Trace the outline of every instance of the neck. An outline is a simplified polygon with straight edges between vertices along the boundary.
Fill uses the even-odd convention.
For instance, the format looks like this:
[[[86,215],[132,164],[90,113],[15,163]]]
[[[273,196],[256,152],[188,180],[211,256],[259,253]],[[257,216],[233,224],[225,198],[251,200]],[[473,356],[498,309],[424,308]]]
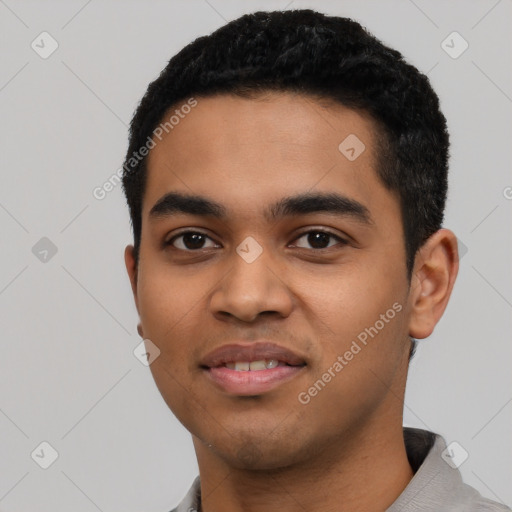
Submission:
[[[394,424],[392,429],[383,427],[358,429],[357,433],[343,436],[322,452],[292,466],[266,471],[234,468],[208,450],[198,439],[194,438],[201,479],[202,512],[288,512],[302,510],[329,512],[349,512],[361,510],[376,512],[387,509],[399,496],[413,477],[413,472],[408,462],[401,424]]]

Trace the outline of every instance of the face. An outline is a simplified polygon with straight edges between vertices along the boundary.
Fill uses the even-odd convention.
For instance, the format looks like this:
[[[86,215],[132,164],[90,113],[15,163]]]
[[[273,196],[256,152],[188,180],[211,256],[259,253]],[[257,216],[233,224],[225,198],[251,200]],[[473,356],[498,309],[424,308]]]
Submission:
[[[397,197],[383,186],[375,172],[378,156],[372,120],[341,106],[323,105],[311,97],[276,92],[257,99],[242,99],[226,95],[197,99],[197,105],[150,151],[143,207],[140,258],[136,271],[128,247],[127,260],[140,319],[140,333],[161,351],[150,367],[160,392],[174,414],[192,434],[197,447],[202,445],[235,467],[273,468],[302,461],[370,428],[382,428],[391,417],[401,422],[401,402],[395,398],[403,393],[409,346],[409,295],[401,214]]]

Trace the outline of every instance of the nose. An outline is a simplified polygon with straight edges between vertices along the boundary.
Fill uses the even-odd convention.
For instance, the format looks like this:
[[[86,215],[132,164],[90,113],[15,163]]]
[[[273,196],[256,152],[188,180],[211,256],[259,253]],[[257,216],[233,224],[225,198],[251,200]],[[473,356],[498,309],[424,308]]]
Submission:
[[[285,318],[291,314],[293,307],[293,296],[285,281],[284,273],[279,271],[273,261],[269,251],[263,250],[262,254],[252,262],[247,261],[233,250],[230,265],[230,269],[214,290],[211,297],[210,304],[212,313],[219,319],[235,318],[244,322],[253,322],[263,313],[268,314],[272,313],[279,317]]]

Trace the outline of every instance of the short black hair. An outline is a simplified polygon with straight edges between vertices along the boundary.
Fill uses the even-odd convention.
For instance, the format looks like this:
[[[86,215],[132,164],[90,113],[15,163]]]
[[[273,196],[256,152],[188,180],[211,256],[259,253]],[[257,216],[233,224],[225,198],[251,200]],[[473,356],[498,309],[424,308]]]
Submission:
[[[407,270],[410,279],[417,250],[442,224],[446,199],[449,139],[445,118],[439,109],[439,100],[427,77],[405,61],[401,53],[384,45],[358,23],[348,18],[326,15],[309,9],[246,14],[216,30],[210,35],[197,38],[172,57],[157,79],[150,83],[131,120],[129,145],[123,167],[123,186],[129,206],[134,237],[134,256],[137,264],[140,249],[142,201],[146,182],[146,158],[142,157],[155,130],[178,104],[194,97],[209,97],[221,94],[230,94],[248,98],[273,91],[298,93],[336,102],[370,116],[377,126],[378,158],[377,173],[383,184],[397,195],[401,207]]]

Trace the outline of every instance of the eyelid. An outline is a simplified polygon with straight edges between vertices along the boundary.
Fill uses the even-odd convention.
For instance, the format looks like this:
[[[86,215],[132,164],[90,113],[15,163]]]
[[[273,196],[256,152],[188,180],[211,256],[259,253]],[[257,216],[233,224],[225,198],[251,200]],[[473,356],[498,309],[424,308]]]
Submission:
[[[334,238],[343,245],[349,244],[349,240],[327,229],[318,227],[319,228],[310,227],[294,236],[294,241],[310,233],[322,233]],[[330,249],[333,246],[322,249],[310,249],[317,252]],[[304,249],[303,247],[299,249]]]
[[[342,245],[346,245],[350,242],[345,238],[325,228],[315,227],[309,227],[294,235],[293,241],[295,241],[302,237],[311,233],[323,233],[335,239]],[[208,238],[216,244],[219,245],[217,241],[206,232],[198,228],[183,228],[182,230],[174,234],[169,238],[165,237],[163,244],[164,248],[169,246],[173,246],[173,242],[178,238],[186,234],[199,234]],[[300,247],[298,248],[316,252],[325,251],[335,246],[331,246],[321,249],[311,249]],[[186,252],[198,252],[203,249],[192,250],[180,249],[175,247],[176,250],[180,250]]]
[[[183,228],[182,230],[172,234],[172,236],[164,238],[163,244],[164,248],[172,245],[175,240],[181,236],[188,234],[200,234],[213,241],[215,244],[220,245],[215,239],[202,229],[196,228],[192,228]],[[202,249],[199,249],[195,251],[190,250],[184,252],[198,252]],[[174,249],[180,250],[184,250],[176,248]]]

